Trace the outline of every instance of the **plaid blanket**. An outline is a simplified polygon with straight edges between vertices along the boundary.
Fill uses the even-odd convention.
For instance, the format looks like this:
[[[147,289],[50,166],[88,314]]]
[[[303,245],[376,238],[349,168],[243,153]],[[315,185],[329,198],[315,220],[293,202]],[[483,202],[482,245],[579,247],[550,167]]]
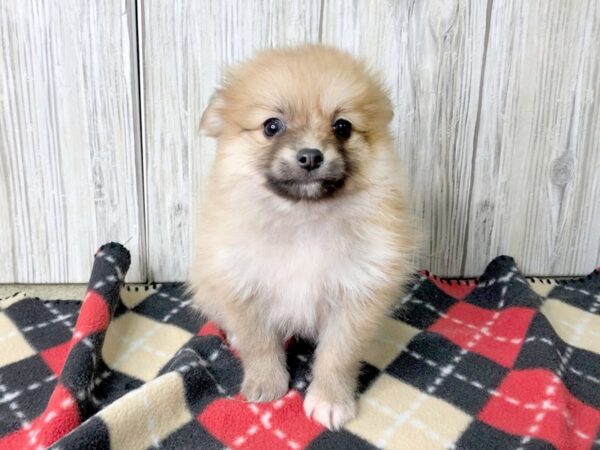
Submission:
[[[510,257],[501,256],[493,260],[478,280],[443,280],[423,271],[415,276],[409,287],[409,294],[381,325],[381,334],[365,356],[360,380],[358,417],[339,432],[331,432],[304,417],[301,399],[309,381],[313,347],[311,343],[292,339],[287,349],[292,388],[284,398],[271,403],[245,403],[238,393],[243,371],[240,361],[220,330],[191,309],[182,284],[122,286],[130,259],[126,248],[112,242],[98,250],[85,301],[47,301],[18,294],[0,301],[0,449],[109,449],[184,448],[221,449],[364,449],[383,448],[522,449],[543,448],[576,449],[600,448],[600,277],[597,271],[582,279],[561,281],[524,278]]]

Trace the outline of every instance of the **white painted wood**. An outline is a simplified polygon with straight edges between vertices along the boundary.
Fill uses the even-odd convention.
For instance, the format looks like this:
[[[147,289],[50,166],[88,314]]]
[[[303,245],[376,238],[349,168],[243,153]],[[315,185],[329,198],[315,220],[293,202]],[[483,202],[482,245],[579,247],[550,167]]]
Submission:
[[[564,275],[585,273],[600,262],[600,110],[596,96],[600,90],[600,5],[596,0],[565,2],[528,1],[406,0],[201,0],[20,1],[0,1],[0,282],[86,282],[95,247],[106,240],[126,241],[135,260],[128,279],[183,280],[186,275],[195,197],[206,179],[214,154],[214,143],[199,136],[197,122],[222,73],[222,67],[249,56],[257,49],[317,40],[344,48],[362,57],[383,75],[394,102],[396,115],[392,125],[410,180],[411,203],[429,236],[419,264],[441,275],[478,275],[491,258],[501,253],[512,254],[527,274]],[[138,102],[142,102],[143,116],[138,116]],[[137,64],[142,81],[138,87]]]
[[[135,36],[127,12],[129,5],[125,0],[93,1],[59,0],[45,1],[5,0],[0,3],[0,282],[84,282],[88,280],[94,252],[99,245],[110,240],[126,241],[134,260],[127,280],[136,281],[144,278],[144,233],[140,202],[141,182],[136,166],[140,156],[135,137],[137,99],[133,97],[135,60],[131,61],[131,37]]]
[[[600,192],[599,109],[594,97],[599,91],[599,5],[593,0],[579,2],[428,0],[328,0],[304,2],[264,1],[215,1],[183,2],[150,1],[144,3],[144,51],[147,193],[147,212],[151,274],[155,279],[181,279],[185,277],[192,219],[191,192],[198,192],[208,173],[214,150],[213,143],[198,136],[197,125],[203,109],[221,74],[221,66],[251,55],[256,48],[315,39],[359,54],[382,74],[394,101],[396,114],[392,127],[411,182],[410,195],[413,207],[429,237],[418,265],[447,276],[480,274],[489,260],[500,253],[512,254],[526,273],[545,275],[583,274],[600,262]]]
[[[325,43],[340,46],[362,57],[381,73],[389,88],[396,113],[392,128],[397,138],[397,146],[410,180],[410,198],[413,209],[426,234],[425,244],[418,265],[441,275],[461,273],[467,225],[468,197],[471,175],[471,167],[485,39],[486,7],[484,2],[467,2],[455,0],[401,1],[366,1],[326,0],[324,11],[322,36]]]
[[[474,173],[465,259],[465,273],[476,274],[490,258],[500,253],[514,255],[525,273],[562,275],[587,273],[600,262],[600,110],[598,100],[600,88],[600,4],[595,0],[567,2],[516,1],[494,2],[490,11],[489,36],[481,100],[481,111],[474,164]]]
[[[143,3],[143,44],[145,136],[144,159],[146,178],[146,211],[149,249],[148,264],[149,277],[153,280],[182,280],[186,278],[195,202],[193,192],[198,193],[211,165],[214,154],[214,146],[210,139],[201,138],[198,129],[201,114],[220,78],[223,67],[251,55],[258,49],[301,42],[318,40],[320,2],[308,2],[269,0],[252,1],[188,0],[175,2],[167,1],[151,1]]]

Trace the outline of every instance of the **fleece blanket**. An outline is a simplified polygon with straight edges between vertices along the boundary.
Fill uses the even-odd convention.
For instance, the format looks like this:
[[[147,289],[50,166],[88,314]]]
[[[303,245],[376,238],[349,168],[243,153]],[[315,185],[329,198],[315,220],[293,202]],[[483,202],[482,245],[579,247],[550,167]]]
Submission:
[[[523,277],[511,257],[501,256],[493,260],[480,278],[473,280],[444,280],[423,271],[415,275],[408,288],[408,294],[381,324],[380,334],[364,357],[358,396],[359,416],[337,432],[330,432],[304,416],[301,402],[309,381],[313,344],[293,339],[287,350],[291,381],[289,393],[273,403],[248,403],[238,394],[243,370],[237,355],[219,329],[193,310],[181,284],[126,286],[122,284],[131,259],[125,247],[111,242],[98,250],[84,301],[49,301],[18,294],[0,301],[0,449],[185,449],[372,449],[376,448],[525,449],[543,448],[572,449],[600,448],[600,276],[597,270],[585,278],[559,281]]]

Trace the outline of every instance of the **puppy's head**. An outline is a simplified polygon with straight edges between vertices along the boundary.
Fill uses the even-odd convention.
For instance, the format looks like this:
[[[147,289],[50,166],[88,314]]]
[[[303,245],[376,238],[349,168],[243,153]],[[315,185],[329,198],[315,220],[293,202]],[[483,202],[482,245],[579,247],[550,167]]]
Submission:
[[[201,128],[204,133],[219,140],[220,176],[235,176],[243,173],[255,175],[257,180],[276,195],[292,200],[318,201],[358,187],[380,143],[389,140],[388,124],[392,116],[391,104],[379,81],[368,72],[361,63],[339,50],[321,46],[304,46],[296,48],[266,51],[229,71],[222,88],[216,91],[202,117]]]

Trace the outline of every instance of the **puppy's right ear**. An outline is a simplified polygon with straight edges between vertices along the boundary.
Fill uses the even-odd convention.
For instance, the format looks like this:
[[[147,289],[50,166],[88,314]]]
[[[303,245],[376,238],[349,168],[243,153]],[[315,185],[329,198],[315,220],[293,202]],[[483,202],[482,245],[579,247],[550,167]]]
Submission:
[[[224,124],[222,116],[224,106],[224,102],[221,89],[217,89],[210,99],[208,105],[204,111],[200,123],[200,131],[205,135],[211,137],[218,137],[222,133]]]

